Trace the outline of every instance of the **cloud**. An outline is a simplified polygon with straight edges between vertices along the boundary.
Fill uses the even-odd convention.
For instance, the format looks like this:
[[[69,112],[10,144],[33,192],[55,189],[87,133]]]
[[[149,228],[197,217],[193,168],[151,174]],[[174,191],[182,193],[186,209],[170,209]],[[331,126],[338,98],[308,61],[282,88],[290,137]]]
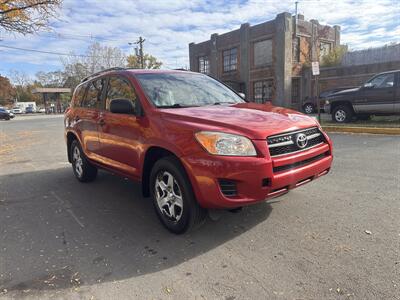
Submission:
[[[241,23],[257,24],[275,18],[276,14],[285,11],[294,12],[294,1],[254,0],[243,1],[197,0],[157,0],[153,1],[139,0],[65,0],[58,19],[53,20],[51,25],[56,33],[43,33],[29,36],[5,35],[1,43],[17,47],[48,51],[84,53],[88,45],[94,41],[121,48],[126,54],[134,52],[128,42],[136,41],[139,36],[146,38],[145,51],[154,55],[163,61],[165,68],[188,66],[188,43],[193,42],[200,42],[208,39],[213,32],[223,33],[239,27]],[[342,26],[342,43],[348,44],[351,49],[357,49],[378,46],[391,42],[400,42],[400,3],[396,0],[384,0],[376,1],[362,0],[358,1],[350,0],[335,1],[299,0],[299,12],[304,14],[306,19],[317,19],[322,23]],[[52,55],[10,50],[0,52],[0,70],[17,67],[29,72],[35,64],[35,70],[41,66],[44,70],[62,68],[59,57]]]

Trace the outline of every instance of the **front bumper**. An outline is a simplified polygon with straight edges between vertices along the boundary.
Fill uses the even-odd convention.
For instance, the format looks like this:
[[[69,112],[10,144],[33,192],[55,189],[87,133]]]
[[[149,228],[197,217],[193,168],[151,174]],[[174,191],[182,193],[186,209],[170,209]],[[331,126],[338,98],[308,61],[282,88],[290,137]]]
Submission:
[[[324,104],[324,108],[323,106],[324,110],[324,112],[328,114],[332,113],[331,112],[331,105],[329,104]]]
[[[214,156],[203,152],[181,157],[190,179],[197,199],[203,208],[233,208],[251,204],[284,194],[289,190],[297,187],[328,173],[333,159],[332,154],[332,144],[327,136],[327,143],[295,154],[290,154],[273,158],[269,156],[268,147],[266,141],[253,141],[261,153],[267,153],[267,155],[261,155],[257,157],[234,157]],[[220,179],[233,181],[236,183],[237,195],[228,197],[222,193],[219,183]]]

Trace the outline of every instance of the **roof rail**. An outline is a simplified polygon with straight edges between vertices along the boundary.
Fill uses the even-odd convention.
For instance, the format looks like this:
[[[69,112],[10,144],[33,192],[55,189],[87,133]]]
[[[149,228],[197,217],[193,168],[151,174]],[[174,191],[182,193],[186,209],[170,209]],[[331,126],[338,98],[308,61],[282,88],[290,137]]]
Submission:
[[[117,70],[126,70],[126,68],[120,67],[113,67],[111,68],[105,69],[98,72],[92,74],[82,79],[81,82],[84,82],[90,79],[91,78],[101,74],[105,72]]]

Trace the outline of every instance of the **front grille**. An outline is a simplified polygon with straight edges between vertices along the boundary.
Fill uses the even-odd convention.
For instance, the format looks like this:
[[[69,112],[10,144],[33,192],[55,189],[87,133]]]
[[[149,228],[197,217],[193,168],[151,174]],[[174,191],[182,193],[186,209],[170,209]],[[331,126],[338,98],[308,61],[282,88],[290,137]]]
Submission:
[[[221,179],[220,178],[219,183],[221,191],[224,195],[228,197],[232,197],[237,196],[237,191],[236,182],[231,180]]]
[[[286,165],[275,167],[273,169],[274,173],[278,172],[285,171],[301,167],[302,166],[306,165],[319,160],[327,156],[327,155],[328,154],[324,153],[314,157],[301,161]]]
[[[317,145],[325,142],[325,138],[318,128],[314,127],[308,129],[281,134],[268,137],[267,140],[270,153],[271,156],[276,156],[283,155],[295,152],[306,150]],[[297,142],[299,135],[303,135],[299,138],[303,138],[303,144],[306,139],[306,143],[303,148],[299,146],[301,141]]]

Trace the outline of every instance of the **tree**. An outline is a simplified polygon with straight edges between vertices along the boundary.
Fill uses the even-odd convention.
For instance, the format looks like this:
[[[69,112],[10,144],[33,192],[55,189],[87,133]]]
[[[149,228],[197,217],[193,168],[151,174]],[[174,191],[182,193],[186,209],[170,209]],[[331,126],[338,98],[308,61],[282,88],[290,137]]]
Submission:
[[[162,66],[162,62],[157,60],[157,58],[149,54],[144,54],[144,68],[147,69],[158,69]],[[129,55],[127,58],[127,66],[131,68],[141,68],[140,56],[134,55]]]
[[[330,67],[340,65],[342,61],[343,57],[347,51],[347,49],[348,49],[346,45],[341,45],[337,47],[336,47],[326,55],[322,57],[322,60],[321,65],[325,67]]]
[[[4,28],[7,31],[28,34],[34,33],[42,29],[47,29],[50,18],[56,16],[55,10],[61,6],[62,0],[0,0],[0,27]]]
[[[64,73],[65,72],[60,71],[46,72],[41,71],[37,73],[36,74],[36,82],[43,87],[63,87],[66,81],[66,77]]]
[[[12,103],[14,98],[15,98],[15,94],[16,92],[9,79],[0,75],[0,105],[3,106],[7,105]]]
[[[73,88],[85,77],[102,70],[114,67],[126,67],[126,57],[120,49],[115,47],[104,46],[96,42],[89,46],[84,55],[77,55],[72,52],[70,56],[61,59],[65,70],[63,72],[66,78],[67,86]]]

